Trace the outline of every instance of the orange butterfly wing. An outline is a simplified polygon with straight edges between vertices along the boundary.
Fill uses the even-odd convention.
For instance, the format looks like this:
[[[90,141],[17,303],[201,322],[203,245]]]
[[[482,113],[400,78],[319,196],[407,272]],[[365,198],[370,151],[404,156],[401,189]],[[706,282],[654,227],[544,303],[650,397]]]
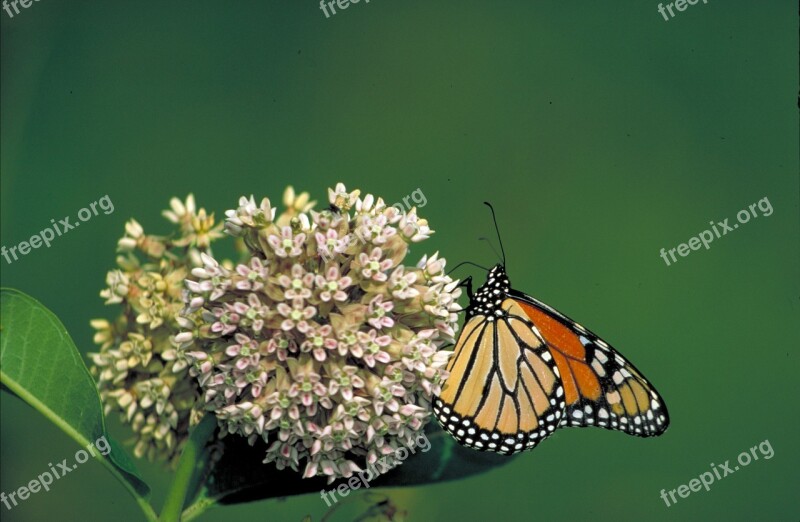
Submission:
[[[439,395],[433,401],[434,413],[442,426],[462,444],[477,449],[510,454],[532,448],[553,433],[559,425],[565,407],[558,369],[549,350],[535,333],[534,326],[514,299],[501,299],[498,306],[505,314],[501,317],[479,314],[468,320],[457,342],[447,368],[450,374]]]
[[[525,294],[513,291],[513,297],[531,321],[535,324],[539,334],[545,341],[560,372],[564,390],[566,409],[560,426],[581,427],[595,426],[622,431],[640,437],[658,436],[665,431],[670,421],[664,401],[638,370],[620,354],[596,335],[549,306]]]

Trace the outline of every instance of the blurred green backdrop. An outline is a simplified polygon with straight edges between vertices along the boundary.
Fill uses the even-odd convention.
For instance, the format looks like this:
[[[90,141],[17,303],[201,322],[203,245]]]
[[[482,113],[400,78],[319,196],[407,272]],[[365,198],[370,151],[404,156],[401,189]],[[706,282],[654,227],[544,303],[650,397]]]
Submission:
[[[798,413],[798,237],[797,2],[701,2],[665,23],[654,2],[523,2],[371,0],[326,18],[315,1],[271,2],[43,1],[11,18],[1,11],[2,67],[1,243],[10,247],[108,193],[116,208],[10,265],[0,258],[3,285],[20,288],[43,302],[61,318],[83,352],[93,349],[88,319],[112,313],[98,296],[125,220],[135,216],[150,231],[166,230],[159,214],[171,196],[194,192],[200,204],[220,215],[243,194],[278,197],[287,183],[324,200],[324,189],[339,180],[394,201],[420,187],[429,202],[421,211],[437,232],[424,251],[439,250],[450,259],[494,263],[494,254],[476,237],[493,233],[483,199],[497,205],[514,285],[565,311],[611,341],[658,386],[670,409],[673,425],[663,438],[643,440],[601,430],[562,430],[548,443],[494,472],[459,482],[391,492],[412,520],[635,520],[798,520],[800,417]],[[7,521],[141,519],[135,504],[98,464],[92,461],[11,511],[0,505],[0,516]],[[23,403],[5,394],[0,398],[0,490],[10,492],[77,449],[72,441]],[[661,247],[672,248],[766,195],[775,209],[668,268],[659,256]],[[319,520],[326,508],[317,495],[213,510],[200,520]],[[668,508],[658,496],[768,438],[776,453]],[[169,479],[156,466],[141,465],[159,504]]]

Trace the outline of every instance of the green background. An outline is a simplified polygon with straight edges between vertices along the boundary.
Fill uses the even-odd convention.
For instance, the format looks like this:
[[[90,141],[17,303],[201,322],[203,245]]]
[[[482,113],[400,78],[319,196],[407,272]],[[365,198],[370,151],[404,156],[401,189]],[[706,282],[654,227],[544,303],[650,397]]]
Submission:
[[[167,230],[159,213],[171,196],[194,192],[200,204],[220,215],[244,193],[277,198],[288,183],[324,200],[324,189],[339,180],[395,202],[419,187],[428,199],[422,211],[437,233],[411,255],[440,250],[450,261],[496,262],[495,254],[477,237],[493,233],[483,199],[496,204],[514,286],[550,303],[607,338],[648,376],[668,402],[673,425],[661,439],[640,439],[602,430],[562,430],[545,445],[488,474],[461,481],[391,492],[411,520],[706,520],[799,520],[798,320],[798,226],[797,5],[794,1],[698,3],[665,23],[654,2],[362,1],[326,20],[315,1],[257,2],[39,1],[13,18],[0,10],[2,37],[1,244],[11,246],[108,193],[116,208],[10,265],[0,258],[3,285],[17,287],[40,300],[61,318],[83,352],[93,349],[88,319],[113,313],[98,296],[125,221],[134,216],[153,234]],[[90,462],[9,512],[0,505],[0,516],[7,521],[141,519],[135,504],[96,462]],[[0,491],[14,490],[77,449],[70,439],[19,400],[1,395]],[[326,506],[314,495],[211,510],[200,520],[319,520]],[[668,509],[659,496],[767,438],[776,452]],[[667,268],[658,250],[673,247],[766,196],[775,209]],[[141,465],[159,503],[169,478],[155,466]]]

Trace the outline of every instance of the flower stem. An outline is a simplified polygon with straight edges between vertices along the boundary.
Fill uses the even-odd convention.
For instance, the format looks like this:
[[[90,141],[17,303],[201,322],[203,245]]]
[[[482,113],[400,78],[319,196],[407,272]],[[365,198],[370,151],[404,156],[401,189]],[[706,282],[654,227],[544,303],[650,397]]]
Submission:
[[[203,463],[199,462],[199,457],[202,453],[206,443],[214,432],[216,425],[215,415],[206,415],[200,423],[195,427],[186,444],[181,455],[178,467],[159,519],[160,522],[180,522],[181,514],[189,487],[194,482],[195,474],[204,468]]]
[[[153,508],[148,501],[140,497],[136,497],[136,500],[140,507],[145,517],[148,522],[158,522],[158,517]]]
[[[184,522],[188,522],[200,515],[215,504],[216,500],[212,498],[201,498],[185,509],[184,509],[181,521]]]

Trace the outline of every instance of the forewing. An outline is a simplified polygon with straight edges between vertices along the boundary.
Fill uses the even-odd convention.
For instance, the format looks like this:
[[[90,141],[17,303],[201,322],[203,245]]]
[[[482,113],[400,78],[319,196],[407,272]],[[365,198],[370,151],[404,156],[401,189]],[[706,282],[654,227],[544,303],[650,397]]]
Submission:
[[[564,387],[566,407],[560,426],[579,427],[596,426],[625,432],[640,437],[658,436],[665,431],[670,421],[664,401],[655,389],[635,367],[613,348],[593,333],[554,309],[527,295],[515,293],[515,297],[528,318],[535,324],[537,332],[545,341],[560,371]]]

